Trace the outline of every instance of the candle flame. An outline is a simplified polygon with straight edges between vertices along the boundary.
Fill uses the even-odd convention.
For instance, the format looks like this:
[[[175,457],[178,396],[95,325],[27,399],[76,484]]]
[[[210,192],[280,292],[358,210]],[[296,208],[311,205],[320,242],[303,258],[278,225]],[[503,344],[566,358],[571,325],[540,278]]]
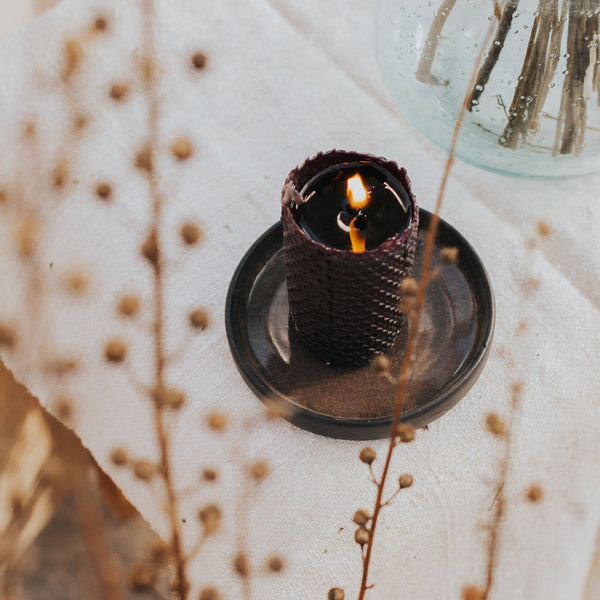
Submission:
[[[366,251],[366,231],[362,229],[356,228],[355,223],[358,217],[354,217],[350,223],[349,228],[349,235],[351,244],[352,252],[356,253],[360,253]]]
[[[366,188],[365,187],[359,174],[357,174],[347,179],[347,199],[352,209],[359,210],[366,207],[369,201],[369,196]]]

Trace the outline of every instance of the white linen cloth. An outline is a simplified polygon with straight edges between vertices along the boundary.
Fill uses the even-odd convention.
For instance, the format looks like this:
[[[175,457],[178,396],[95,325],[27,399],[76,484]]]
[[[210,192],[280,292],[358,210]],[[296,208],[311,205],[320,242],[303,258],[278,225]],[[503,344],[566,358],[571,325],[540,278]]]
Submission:
[[[170,420],[176,481],[180,490],[191,486],[205,466],[220,470],[220,482],[182,497],[181,519],[188,549],[197,535],[196,510],[205,502],[218,502],[224,511],[225,531],[205,546],[190,567],[194,588],[216,583],[227,598],[241,597],[230,563],[239,529],[245,527],[254,565],[275,551],[283,555],[287,569],[276,577],[259,573],[252,582],[256,598],[325,598],[330,586],[344,587],[347,599],[357,596],[361,560],[350,518],[357,508],[371,509],[375,490],[357,456],[364,443],[323,438],[281,422],[246,430],[239,423],[260,413],[262,406],[243,382],[230,356],[223,323],[225,296],[233,270],[251,243],[279,217],[280,189],[287,172],[306,157],[334,147],[383,155],[407,167],[420,205],[432,210],[445,158],[405,121],[384,87],[373,55],[372,4],[357,2],[269,0],[210,2],[180,0],[157,2],[156,38],[160,69],[160,184],[167,201],[161,234],[167,248],[167,312],[168,380],[186,392],[188,401],[180,414]],[[416,482],[383,511],[376,539],[369,597],[378,599],[457,600],[464,584],[484,582],[486,539],[502,446],[482,426],[490,410],[507,417],[512,382],[523,381],[523,401],[515,426],[494,599],[567,600],[582,598],[600,520],[600,420],[598,352],[600,348],[600,209],[597,205],[599,177],[555,182],[512,180],[456,164],[441,215],[466,235],[485,263],[495,291],[497,318],[494,346],[484,373],[469,394],[452,410],[395,452],[392,474],[412,473]],[[145,104],[132,75],[140,42],[140,16],[134,1],[106,2],[67,1],[0,47],[0,150],[0,183],[44,220],[36,256],[37,274],[19,257],[14,240],[20,214],[11,201],[0,204],[0,322],[9,322],[18,330],[18,345],[0,354],[8,367],[51,412],[58,413],[60,395],[74,399],[74,413],[68,423],[150,523],[164,534],[167,530],[159,487],[141,482],[109,461],[112,449],[123,446],[135,457],[152,458],[157,451],[150,406],[142,387],[151,385],[151,272],[138,253],[151,221],[147,181],[131,166],[147,132]],[[70,88],[59,85],[64,39],[78,36],[101,14],[108,16],[109,32],[85,42],[83,63]],[[243,465],[254,457],[267,458],[273,472],[251,495],[248,523],[236,522],[236,506],[252,487],[244,480]],[[126,368],[109,365],[103,360],[104,345],[114,336],[126,340],[129,350]],[[176,164],[167,151],[171,140],[183,134],[193,140],[196,152],[187,165]],[[143,298],[141,314],[131,322],[117,315],[115,306],[121,294],[132,292]],[[178,237],[178,227],[187,220],[200,222],[204,235],[199,247],[185,250]],[[193,335],[186,326],[187,311],[200,305],[208,310],[212,320],[206,331]],[[214,409],[225,411],[236,425],[223,435],[208,431],[203,420]],[[67,191],[53,192],[46,182],[62,157],[69,160]],[[64,281],[73,270],[84,270],[90,283],[77,299],[64,290]],[[132,94],[117,104],[107,92],[114,81],[130,82]],[[525,501],[524,492],[534,482],[544,487],[544,500],[535,506]],[[207,68],[199,74],[189,67],[189,57],[198,49],[208,54]],[[85,114],[91,122],[81,139],[72,134],[73,113]],[[99,201],[93,191],[99,181],[110,181],[114,192],[110,202]],[[53,363],[74,357],[80,368],[57,378]],[[539,218],[552,227],[551,236],[531,247]],[[22,134],[25,122],[38,122],[33,151]],[[369,442],[382,456],[386,440]]]

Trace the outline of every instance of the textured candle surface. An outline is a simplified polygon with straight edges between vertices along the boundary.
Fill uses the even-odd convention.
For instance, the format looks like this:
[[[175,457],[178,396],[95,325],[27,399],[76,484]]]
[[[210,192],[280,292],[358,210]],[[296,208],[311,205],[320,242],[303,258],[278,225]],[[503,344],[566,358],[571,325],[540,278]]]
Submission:
[[[402,326],[403,316],[399,308],[400,297],[399,286],[403,278],[410,274],[413,263],[418,226],[418,209],[405,171],[393,162],[370,155],[335,150],[312,157],[291,172],[285,183],[282,196],[282,215],[288,296],[291,322],[303,343],[327,362],[355,366],[365,364],[372,356],[386,351],[392,346]],[[374,221],[396,223],[400,227],[388,235],[384,227],[378,228],[379,237],[369,241],[365,252],[354,252],[350,249],[349,236],[340,229],[343,236],[340,249],[328,236],[336,225],[337,216],[346,201],[346,181],[359,170],[366,169],[366,187],[375,181],[379,187],[393,180],[398,184],[391,196],[397,196],[386,210],[405,206],[397,220],[378,217]],[[339,204],[324,202],[325,210],[332,222],[324,226],[313,218],[309,223],[305,216],[313,217],[310,205],[318,196],[309,197],[312,191],[328,190],[337,173],[340,184],[338,193],[326,192],[322,198],[337,198]],[[317,217],[322,205],[315,204]],[[386,206],[387,193],[380,199]],[[295,218],[302,211],[302,219]]]

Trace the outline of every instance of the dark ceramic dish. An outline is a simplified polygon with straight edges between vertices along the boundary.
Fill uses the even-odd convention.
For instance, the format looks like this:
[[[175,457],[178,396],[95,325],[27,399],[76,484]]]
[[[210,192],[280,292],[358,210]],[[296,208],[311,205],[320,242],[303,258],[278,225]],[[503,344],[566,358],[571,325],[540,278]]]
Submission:
[[[358,368],[339,367],[324,363],[304,347],[290,327],[282,239],[282,225],[277,223],[264,233],[247,252],[233,276],[226,301],[226,330],[232,355],[245,381],[260,399],[279,399],[291,408],[290,421],[300,427],[325,436],[350,439],[372,439],[388,436],[397,385],[368,365]],[[430,284],[421,321],[402,420],[420,428],[441,416],[458,402],[472,386],[482,370],[490,348],[494,326],[494,301],[490,283],[482,263],[469,243],[452,227],[441,219],[434,254],[434,264],[438,264],[440,249],[447,246],[459,248],[459,258],[456,265],[443,267],[439,276]],[[405,327],[386,356],[390,359],[392,377],[398,377],[408,333]],[[421,208],[414,276],[419,277],[425,234],[431,214]]]

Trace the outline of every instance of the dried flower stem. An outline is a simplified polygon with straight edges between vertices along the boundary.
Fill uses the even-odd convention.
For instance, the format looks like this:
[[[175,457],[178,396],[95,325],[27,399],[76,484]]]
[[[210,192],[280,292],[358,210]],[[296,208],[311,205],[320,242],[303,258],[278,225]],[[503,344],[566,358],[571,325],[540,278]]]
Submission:
[[[254,429],[264,424],[265,420],[264,414],[250,416],[241,424],[242,430],[246,435],[236,435],[231,454],[231,461],[238,464],[241,468],[240,478],[244,481],[249,488],[241,490],[237,497],[236,504],[236,556],[244,558],[244,574],[237,570],[241,583],[242,599],[247,600],[252,600],[252,579],[255,574],[250,558],[250,546],[249,542],[250,532],[250,518],[251,508],[256,505],[255,499],[260,481],[267,471],[259,477],[255,476],[248,462],[245,440]]]
[[[248,563],[249,559],[247,544],[248,537],[249,511],[253,494],[247,492],[240,495],[238,503],[237,518],[238,522],[236,543],[237,547],[237,555],[245,557],[247,568],[247,572],[241,576],[242,599],[246,600],[251,600],[252,596],[251,573],[251,568]]]
[[[476,105],[489,79],[491,72],[499,57],[508,33],[511,27],[514,14],[518,7],[519,0],[509,0],[503,10],[495,37],[488,51],[487,56],[480,69],[477,75],[476,82],[466,100],[466,109],[471,111],[474,105]]]
[[[432,276],[432,262],[434,246],[439,224],[439,214],[442,204],[449,176],[454,160],[454,152],[466,110],[464,102],[459,112],[454,129],[451,143],[436,201],[435,209],[432,214],[425,240],[421,277],[419,281],[414,316],[411,321],[407,343],[396,395],[389,442],[382,472],[380,478],[377,482],[377,493],[371,520],[370,534],[363,556],[362,573],[358,600],[364,600],[367,591],[370,587],[368,583],[368,577],[378,519],[381,510],[384,505],[383,494],[387,480],[392,457],[396,446],[396,434],[406,399],[406,391],[414,348],[425,301],[426,291]],[[468,94],[472,88],[482,55],[481,52],[477,60],[472,78],[467,89]],[[490,26],[484,45],[485,48],[493,30]]]
[[[567,65],[567,72],[563,85],[563,92],[560,111],[559,125],[557,129],[557,139],[562,136],[559,152],[563,154],[580,153],[583,145],[587,113],[587,103],[585,86],[588,76],[592,81],[596,62],[591,60],[593,40],[598,36],[598,16],[597,12],[600,5],[598,0],[584,0],[582,5],[574,0],[568,0]]]
[[[416,78],[419,82],[428,83],[441,84],[431,73],[431,69],[441,32],[450,13],[455,4],[456,0],[443,0],[442,4],[436,13],[423,48],[416,72]]]
[[[560,60],[562,29],[563,24],[566,20],[566,3],[562,2],[562,7],[560,13],[558,7],[558,0],[553,0],[552,16],[553,20],[551,24],[552,29],[549,46],[549,53],[547,58],[542,80],[539,86],[539,96],[537,100],[537,104],[540,108],[535,116],[535,131],[539,130],[540,122],[540,117],[545,115],[540,111],[545,103],[548,93],[550,84],[554,77]]]
[[[600,69],[598,63],[598,42],[600,34],[600,0],[563,0],[559,15],[558,0],[539,0],[521,70],[508,113],[505,127],[497,142],[507,148],[515,149],[520,141],[526,142],[529,134],[535,134],[539,131],[540,120],[550,84],[555,76],[561,53],[561,38],[564,30],[563,23],[568,22],[566,49],[567,64],[564,74],[561,102],[558,114],[553,154],[579,154],[583,148],[587,117],[587,103],[594,90],[598,93],[598,101],[600,105]],[[478,103],[503,48],[520,0],[507,0],[501,14],[497,3],[494,11],[499,21],[498,30],[469,96],[465,100],[467,110],[471,111]],[[431,67],[438,41],[449,11],[455,3],[450,0],[445,0],[431,24],[416,72],[416,78],[425,83],[440,83],[431,73]]]
[[[511,459],[512,433],[513,425],[515,421],[515,416],[520,407],[521,393],[521,389],[519,385],[514,385],[512,391],[511,405],[510,410],[511,422],[505,429],[503,434],[504,446],[504,454],[499,465],[498,488],[494,503],[494,513],[489,532],[490,531],[488,540],[486,578],[485,586],[483,590],[482,600],[487,600],[493,586],[498,558],[498,553],[501,527],[505,516],[505,491],[507,478],[510,468]]]
[[[154,389],[165,389],[165,371],[166,363],[164,341],[164,315],[165,311],[164,290],[164,278],[159,231],[162,220],[163,201],[153,161],[150,160],[147,167],[150,192],[152,203],[152,235],[156,238],[157,252],[156,260],[152,261],[154,280],[154,304],[153,327],[154,349]],[[176,589],[181,600],[188,598],[188,583],[186,571],[187,563],[183,548],[181,531],[178,516],[178,503],[172,472],[170,440],[166,430],[164,415],[164,408],[159,402],[154,402],[154,419],[160,456],[160,473],[163,479],[166,496],[166,509],[170,527],[171,543],[175,563],[176,579]],[[148,61],[143,65],[144,89],[149,113],[148,118],[149,133],[148,146],[151,158],[158,147],[158,131],[159,109],[153,68],[146,68],[153,63],[153,31],[154,9],[153,0],[142,0],[142,11],[144,22],[144,61]]]
[[[521,73],[510,105],[508,121],[499,142],[509,148],[516,148],[519,139],[526,140],[529,130],[537,131],[539,124],[539,110],[543,107],[548,91],[548,85],[554,76],[560,55],[560,45],[562,29],[562,22],[558,16],[558,0],[539,0],[538,8],[536,12]]]

